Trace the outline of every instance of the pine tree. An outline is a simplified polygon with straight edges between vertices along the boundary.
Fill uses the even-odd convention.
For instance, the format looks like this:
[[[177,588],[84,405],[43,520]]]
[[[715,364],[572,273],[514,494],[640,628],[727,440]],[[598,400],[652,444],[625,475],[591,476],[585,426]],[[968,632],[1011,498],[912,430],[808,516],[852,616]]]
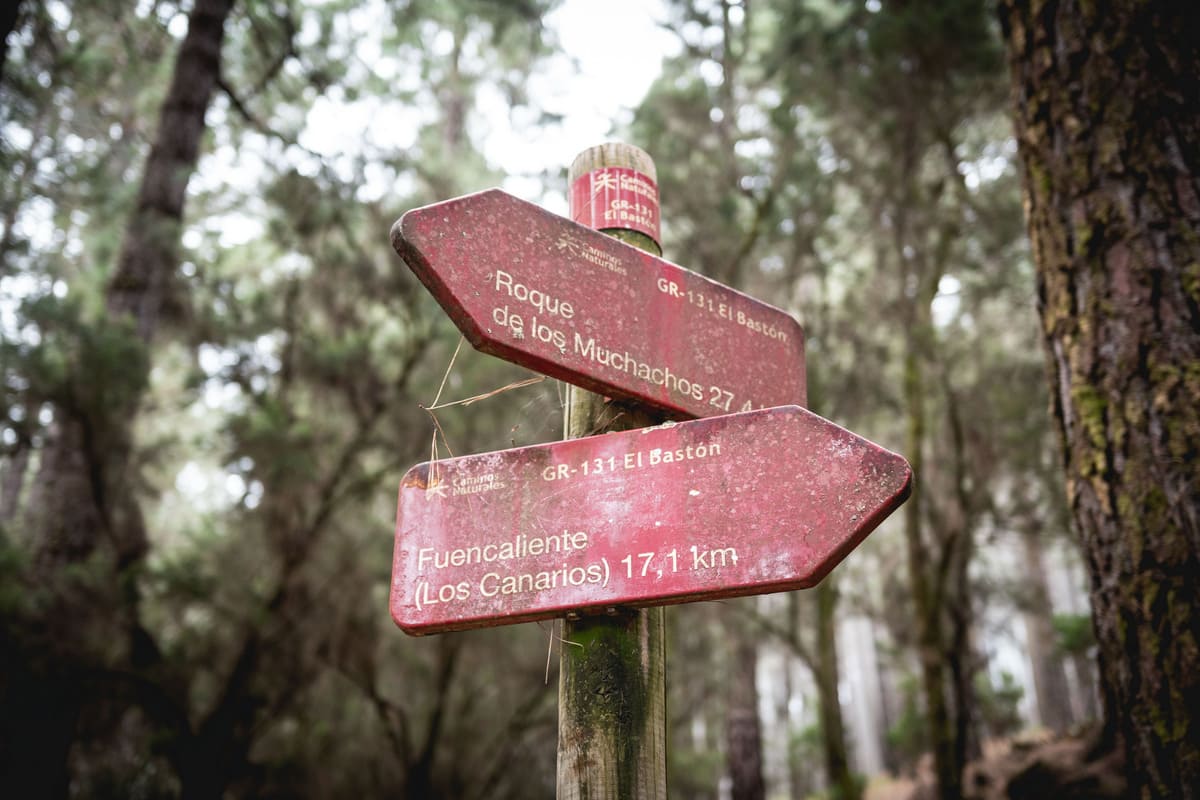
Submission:
[[[1076,2],[1068,0],[1029,4],[1007,1],[999,8],[1011,66],[1015,123],[1033,249],[1053,411],[1061,435],[1068,499],[1091,574],[1091,595],[1107,731],[1125,747],[1131,797],[1200,797],[1200,614],[1194,580],[1200,571],[1200,260],[1200,15],[1191,3]]]

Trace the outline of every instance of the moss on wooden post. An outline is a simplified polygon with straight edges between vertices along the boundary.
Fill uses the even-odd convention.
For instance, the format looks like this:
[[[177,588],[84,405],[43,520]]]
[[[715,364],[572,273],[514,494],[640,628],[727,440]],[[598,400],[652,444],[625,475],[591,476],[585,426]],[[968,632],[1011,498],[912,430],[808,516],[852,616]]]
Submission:
[[[557,795],[560,800],[666,799],[665,670],[665,625],[663,608],[638,610],[613,608],[604,616],[566,620],[560,665]],[[564,424],[565,439],[656,424],[663,418],[609,401],[602,396],[569,386]],[[655,179],[654,165],[646,153],[629,145],[611,143],[588,149],[576,157],[569,172],[569,184],[590,171],[607,167],[628,167]],[[642,232],[617,228],[602,230],[648,252],[661,253],[657,242]]]

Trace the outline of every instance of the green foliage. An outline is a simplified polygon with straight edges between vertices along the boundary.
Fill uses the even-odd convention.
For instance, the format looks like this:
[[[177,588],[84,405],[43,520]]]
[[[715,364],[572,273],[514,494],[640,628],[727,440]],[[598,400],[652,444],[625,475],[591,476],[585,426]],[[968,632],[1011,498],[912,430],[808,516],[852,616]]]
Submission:
[[[29,443],[40,437],[46,423],[53,418],[40,413],[34,415],[30,409],[57,408],[58,412],[88,421],[95,446],[102,449],[114,445],[110,414],[113,409],[131,409],[148,383],[149,355],[128,320],[92,316],[78,297],[57,298],[52,292],[28,297],[16,310],[21,332],[18,338],[0,340],[0,362],[5,376],[4,393],[9,411],[6,425],[16,432],[16,441]]]
[[[1087,654],[1095,645],[1095,640],[1092,619],[1090,614],[1070,614],[1065,613],[1053,615],[1052,624],[1057,635],[1057,648],[1063,653],[1071,655]]]
[[[719,782],[724,766],[724,760],[721,754],[714,750],[697,750],[681,747],[668,748],[669,786],[682,797],[705,797]]]
[[[789,738],[789,757],[802,766],[803,775],[810,779],[807,785],[800,787],[799,791],[807,798],[830,800],[859,800],[867,783],[865,776],[855,773],[850,776],[854,786],[850,789],[850,798],[843,798],[842,786],[835,784],[830,784],[828,776],[824,776],[826,787],[823,791],[816,791],[817,784],[814,767],[824,762],[824,735],[818,722],[791,732]]]
[[[928,747],[928,721],[920,704],[919,693],[919,684],[916,676],[909,675],[903,679],[900,686],[903,702],[899,716],[887,732],[887,743],[902,763],[911,767]]]
[[[1000,685],[994,685],[987,675],[978,674],[975,681],[976,695],[979,703],[981,720],[993,736],[1000,737],[1010,735],[1018,731],[1024,724],[1018,708],[1020,701],[1024,695],[1024,690],[1016,681],[1013,675],[1006,670],[1000,673]]]
[[[23,576],[28,572],[29,560],[27,552],[10,541],[10,537],[4,529],[0,527],[0,619],[4,620],[4,628],[26,619],[29,608],[30,597],[24,590]],[[11,636],[12,632],[6,632],[5,636]]]

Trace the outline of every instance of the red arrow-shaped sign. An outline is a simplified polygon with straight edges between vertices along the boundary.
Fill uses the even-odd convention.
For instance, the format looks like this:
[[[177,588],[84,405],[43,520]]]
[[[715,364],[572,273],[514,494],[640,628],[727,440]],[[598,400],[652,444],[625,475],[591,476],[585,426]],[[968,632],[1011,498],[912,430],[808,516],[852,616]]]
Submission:
[[[804,588],[815,584],[909,495],[912,470],[901,457],[798,407],[788,406],[421,464],[409,471],[401,485],[390,602],[393,618],[406,633],[422,634],[551,618],[570,610],[666,604]]]
[[[496,189],[409,211],[392,229],[392,244],[472,344],[480,350],[596,392],[638,401],[678,418],[702,417],[787,404],[806,405],[803,332],[797,322],[783,311]]]

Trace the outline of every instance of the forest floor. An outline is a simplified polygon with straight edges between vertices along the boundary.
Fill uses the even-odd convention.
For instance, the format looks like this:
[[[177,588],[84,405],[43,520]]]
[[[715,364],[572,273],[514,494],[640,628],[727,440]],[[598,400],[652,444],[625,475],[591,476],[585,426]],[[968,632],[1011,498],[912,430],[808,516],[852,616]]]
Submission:
[[[1032,734],[985,743],[983,757],[968,764],[964,774],[963,800],[1032,800],[1046,798],[1057,800],[1117,800],[1124,797],[1123,761],[1119,751],[1105,753],[1097,752],[1095,736],[1090,732],[1056,735],[1048,733]],[[865,792],[864,800],[936,800],[931,758],[924,757],[915,776],[884,780],[873,780]]]

